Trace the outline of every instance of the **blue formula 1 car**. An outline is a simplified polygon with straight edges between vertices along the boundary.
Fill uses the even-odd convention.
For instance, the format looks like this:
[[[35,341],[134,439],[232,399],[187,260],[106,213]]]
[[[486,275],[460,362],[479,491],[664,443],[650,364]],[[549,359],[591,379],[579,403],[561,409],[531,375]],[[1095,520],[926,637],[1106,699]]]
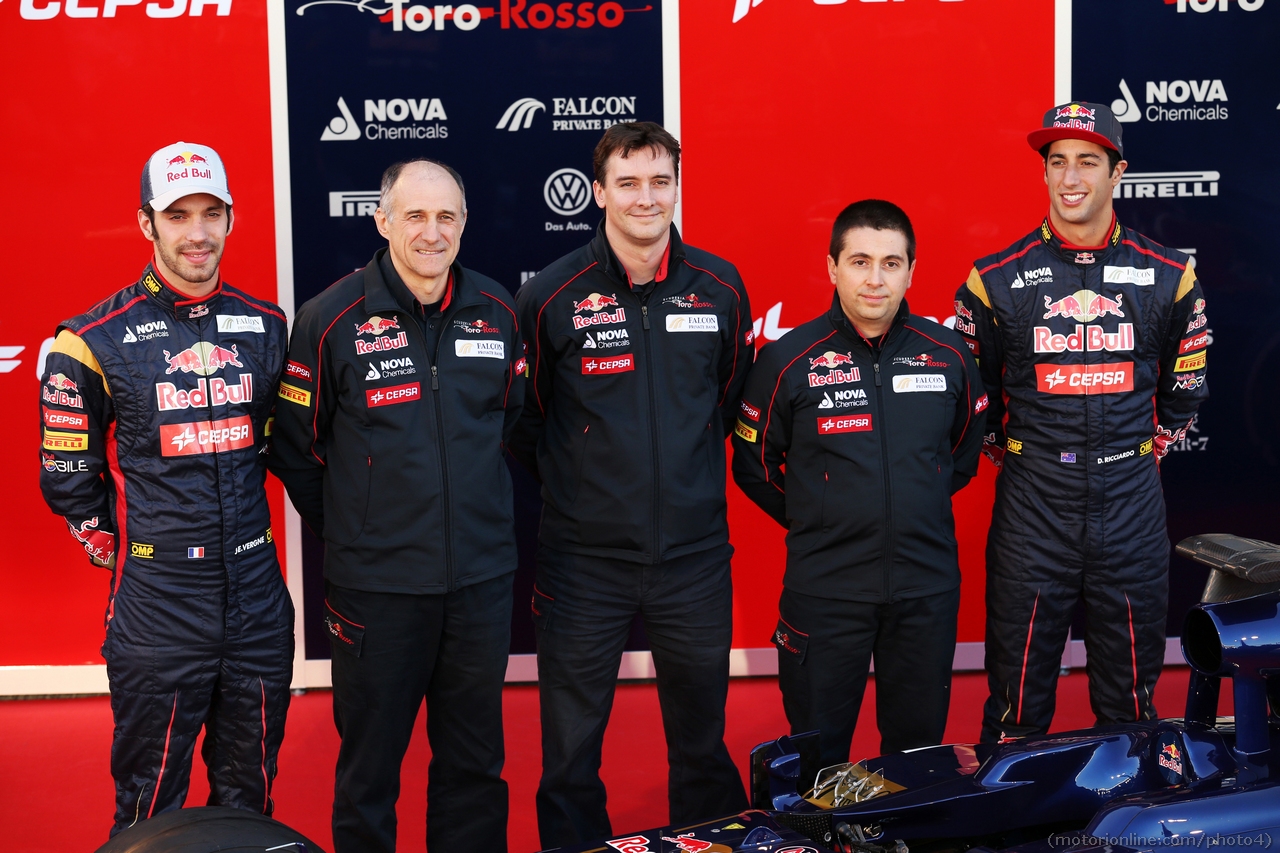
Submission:
[[[815,767],[816,733],[781,738],[754,748],[751,757],[752,811],[691,825],[648,830],[560,850],[564,853],[735,853],[957,853],[974,850],[1008,853],[1124,853],[1175,848],[1267,848],[1280,839],[1280,718],[1272,712],[1280,708],[1280,545],[1216,533],[1187,539],[1177,546],[1178,553],[1213,567],[1200,603],[1187,614],[1181,644],[1192,672],[1184,718],[1106,726],[996,744],[946,745],[887,755],[826,769]],[[1221,678],[1233,680],[1235,718],[1216,716]]]

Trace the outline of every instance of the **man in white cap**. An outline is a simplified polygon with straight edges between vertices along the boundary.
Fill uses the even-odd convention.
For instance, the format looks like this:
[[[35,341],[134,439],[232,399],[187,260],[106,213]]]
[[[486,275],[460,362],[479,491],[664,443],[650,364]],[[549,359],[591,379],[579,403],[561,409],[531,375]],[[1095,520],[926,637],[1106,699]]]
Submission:
[[[220,259],[233,222],[232,201],[221,159],[210,147],[179,142],[153,153],[143,171],[138,223],[154,254],[140,278],[82,314],[60,324],[42,376],[42,492],[52,511],[62,516],[95,565],[112,570],[104,646],[115,725],[111,764],[117,790],[113,835],[141,820],[181,807],[186,799],[195,738],[205,728],[202,755],[209,772],[210,803],[271,814],[270,793],[289,697],[293,650],[293,611],[275,552],[264,485],[266,436],[286,351],[286,319],[278,307],[229,286],[219,278]]]

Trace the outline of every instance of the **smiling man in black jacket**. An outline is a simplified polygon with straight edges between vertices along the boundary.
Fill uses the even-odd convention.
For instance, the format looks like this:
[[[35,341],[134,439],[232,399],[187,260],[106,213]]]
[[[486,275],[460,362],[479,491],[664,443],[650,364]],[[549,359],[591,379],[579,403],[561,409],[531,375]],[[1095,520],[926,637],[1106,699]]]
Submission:
[[[376,225],[389,242],[366,267],[337,282],[299,309],[280,393],[272,465],[304,520],[325,541],[326,623],[331,636],[335,719],[342,740],[336,773],[333,833],[337,853],[394,851],[400,766],[425,695],[432,760],[429,768],[427,838],[429,850],[505,851],[508,791],[500,775],[504,760],[501,695],[508,654],[515,548],[512,487],[502,448],[522,406],[525,364],[510,294],[503,287],[455,262],[467,213],[461,178],[453,170],[428,160],[394,164],[384,175]]]
[[[873,651],[877,678],[877,715],[883,753],[940,743],[945,730],[961,583],[950,497],[976,473],[988,401],[973,358],[957,333],[910,313],[904,297],[915,266],[915,239],[907,214],[888,201],[866,200],[847,206],[834,223],[827,268],[836,291],[831,310],[764,348],[749,380],[734,434],[734,478],[746,494],[787,530],[787,569],[774,641],[779,653],[779,683],[792,733],[819,729],[823,766],[847,761]]]
[[[543,773],[537,799],[541,843],[551,848],[609,836],[611,829],[598,768],[619,665],[634,615],[641,614],[652,651],[668,747],[670,820],[681,823],[747,807],[743,784],[723,742],[732,606],[723,448],[753,355],[751,315],[743,282],[731,263],[683,243],[672,222],[678,191],[679,143],[659,125],[645,122],[614,125],[594,151],[595,197],[606,216],[593,242],[557,261],[523,286],[516,299],[529,350],[530,391],[512,453],[541,478],[544,503],[533,608],[537,639],[543,737]]]

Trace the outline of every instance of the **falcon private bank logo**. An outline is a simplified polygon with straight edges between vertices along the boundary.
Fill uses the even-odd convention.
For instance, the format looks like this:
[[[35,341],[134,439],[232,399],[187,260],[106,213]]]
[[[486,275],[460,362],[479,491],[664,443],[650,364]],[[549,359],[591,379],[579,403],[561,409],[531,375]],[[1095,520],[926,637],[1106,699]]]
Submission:
[[[733,0],[732,22],[736,23],[744,18],[751,9],[762,4],[763,0]],[[864,3],[873,2],[886,2],[886,0],[812,0],[814,5],[823,6],[835,6],[858,2]],[[950,3],[955,2],[964,2],[964,0],[936,0],[936,2]],[[894,0],[894,2],[904,2],[904,0]],[[917,4],[921,0],[916,0]]]
[[[626,6],[615,0],[602,2],[539,2],[528,0],[499,0],[497,5],[478,5],[470,3],[455,5],[413,4],[408,0],[311,0],[296,8],[296,14],[301,16],[316,6],[343,6],[372,14],[397,33],[406,29],[416,32],[458,30],[471,32],[487,22],[496,22],[501,30],[532,30],[614,28],[621,26],[629,15],[652,12],[655,8],[650,4],[630,3]]]

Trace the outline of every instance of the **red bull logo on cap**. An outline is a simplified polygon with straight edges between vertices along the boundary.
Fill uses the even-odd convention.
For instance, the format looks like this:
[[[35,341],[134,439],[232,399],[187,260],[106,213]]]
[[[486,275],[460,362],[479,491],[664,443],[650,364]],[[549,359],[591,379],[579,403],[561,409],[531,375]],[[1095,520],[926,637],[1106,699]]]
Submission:
[[[233,343],[229,349],[206,341],[201,341],[173,356],[166,349],[163,356],[168,364],[166,375],[181,371],[185,373],[194,373],[201,376],[207,376],[227,366],[244,367],[239,360],[237,346]]]
[[[1096,121],[1096,115],[1095,111],[1079,104],[1071,104],[1058,109],[1055,118],[1081,118]]]
[[[1055,301],[1046,295],[1045,300],[1046,312],[1042,319],[1062,317],[1087,323],[1101,316],[1112,315],[1119,317],[1125,317],[1122,307],[1123,294],[1118,294],[1114,300],[1089,290],[1081,290]]]
[[[190,178],[212,180],[213,175],[211,167],[207,158],[199,154],[188,151],[179,153],[166,162],[166,180],[171,183],[180,180]],[[204,166],[203,171],[199,166]]]

